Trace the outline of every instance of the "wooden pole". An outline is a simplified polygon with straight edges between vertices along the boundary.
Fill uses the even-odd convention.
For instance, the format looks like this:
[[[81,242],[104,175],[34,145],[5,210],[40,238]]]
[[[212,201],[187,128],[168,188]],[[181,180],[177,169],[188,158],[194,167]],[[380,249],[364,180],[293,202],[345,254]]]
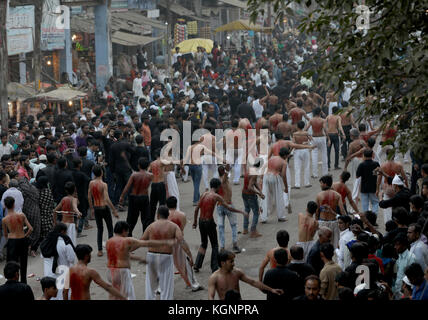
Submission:
[[[0,27],[0,46],[0,89],[1,127],[4,131],[8,129],[8,95],[7,91],[8,75],[8,60],[7,37],[7,32],[5,27],[7,15],[8,1],[0,1]]]
[[[41,44],[41,33],[42,13],[44,2],[44,0],[35,0],[35,21],[34,40],[34,44],[33,63],[35,75],[35,88],[36,92],[40,92],[42,63]]]

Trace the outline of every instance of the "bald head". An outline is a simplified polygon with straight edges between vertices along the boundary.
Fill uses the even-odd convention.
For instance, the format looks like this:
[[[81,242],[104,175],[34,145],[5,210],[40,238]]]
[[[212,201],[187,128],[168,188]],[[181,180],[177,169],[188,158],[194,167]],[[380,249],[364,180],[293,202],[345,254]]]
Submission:
[[[331,240],[332,235],[332,231],[330,228],[322,226],[322,227],[319,228],[318,234],[320,243],[329,243]]]

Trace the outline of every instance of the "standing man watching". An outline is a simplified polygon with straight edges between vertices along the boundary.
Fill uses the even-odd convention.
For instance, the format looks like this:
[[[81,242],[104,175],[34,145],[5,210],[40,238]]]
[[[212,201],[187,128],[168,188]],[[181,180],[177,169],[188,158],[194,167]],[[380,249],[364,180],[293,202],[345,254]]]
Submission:
[[[0,286],[0,300],[3,302],[7,301],[11,301],[23,303],[26,301],[34,301],[34,295],[30,286],[25,283],[19,282],[20,270],[20,266],[16,261],[11,261],[5,264],[4,271],[4,275],[7,280],[6,283]]]
[[[373,150],[364,150],[364,161],[358,166],[356,174],[357,179],[361,177],[361,195],[362,211],[365,212],[369,210],[369,202],[371,205],[371,211],[377,215],[379,206],[379,202],[378,195],[379,193],[377,181],[377,177],[375,169],[380,167],[379,163],[372,160],[373,154]]]
[[[340,169],[339,164],[339,153],[340,149],[339,142],[339,133],[343,139],[345,136],[342,126],[341,121],[341,116],[334,114],[338,111],[338,107],[333,107],[333,113],[326,117],[327,127],[327,131],[329,138],[330,143],[329,143],[327,151],[328,155],[328,169],[330,169],[330,156],[331,150],[334,144],[335,154],[335,170]]]

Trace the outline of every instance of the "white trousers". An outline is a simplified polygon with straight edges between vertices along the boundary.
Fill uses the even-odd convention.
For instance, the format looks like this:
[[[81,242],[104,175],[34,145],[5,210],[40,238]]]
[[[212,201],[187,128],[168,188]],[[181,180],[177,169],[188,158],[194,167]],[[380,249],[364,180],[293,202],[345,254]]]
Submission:
[[[173,196],[176,197],[177,201],[177,210],[181,210],[179,209],[180,199],[180,195],[177,182],[176,180],[175,173],[174,171],[171,171],[167,173],[167,184],[168,192],[169,196]]]
[[[77,244],[76,239],[76,227],[75,223],[65,223],[67,226],[67,233],[65,233],[69,236],[72,241],[74,246],[78,245]]]
[[[357,199],[358,196],[360,192],[361,180],[361,178],[357,178],[356,176],[356,172],[358,167],[361,162],[361,160],[360,159],[355,157],[355,158],[352,159],[350,163],[350,169],[351,177],[353,180],[353,185],[352,196],[353,200]]]
[[[186,181],[188,181],[189,171],[189,166],[187,165],[184,166],[184,172],[185,170],[183,180]]]
[[[297,241],[296,246],[302,247],[304,252],[304,260],[306,263],[308,255],[312,247],[315,243],[315,240],[311,240],[313,241],[298,242]]]
[[[392,220],[392,207],[387,208],[383,209],[384,221],[384,225],[387,221]],[[389,200],[390,198],[384,192],[383,196],[383,200]]]
[[[131,273],[129,268],[108,268],[107,273],[107,281],[124,296],[129,300],[136,300],[134,287],[132,281]],[[116,300],[118,299],[110,294],[109,300]]]
[[[322,176],[329,174],[328,173],[328,165],[327,150],[327,146],[326,137],[313,137],[313,145],[317,147],[316,148],[312,150],[312,172],[314,177],[318,177],[318,158],[319,152],[321,153],[322,169]]]
[[[307,186],[310,184],[309,176],[310,174],[309,153],[309,149],[296,149],[298,150],[294,150],[294,158],[295,180],[295,185],[296,187],[300,187],[301,185],[300,181],[301,177],[301,172],[303,169],[304,177],[304,185]]]
[[[226,152],[226,163],[231,165],[232,166],[233,164],[233,172],[234,170],[233,179],[233,183],[239,183],[241,172],[243,153],[243,149],[228,149]]]
[[[263,178],[263,186],[262,190],[266,198],[262,200],[262,208],[261,221],[266,223],[268,214],[273,213],[277,215],[278,219],[285,219],[285,214],[284,191],[284,186],[282,178],[280,175],[275,175],[270,173],[266,173]]]
[[[146,277],[145,286],[146,300],[156,300],[156,292],[159,287],[160,289],[160,300],[173,300],[174,284],[174,269],[173,254],[166,254],[147,252],[147,258]]]
[[[186,284],[186,285],[190,285],[192,289],[196,289],[200,287],[200,285],[196,278],[194,271],[190,264],[189,260],[181,245],[178,243],[173,246],[173,252],[174,264],[176,268],[182,277]]]
[[[205,189],[210,189],[209,184],[208,170],[213,172],[213,178],[217,178],[219,177],[217,167],[216,158],[212,156],[208,155],[203,155],[202,158],[202,174],[205,187]]]

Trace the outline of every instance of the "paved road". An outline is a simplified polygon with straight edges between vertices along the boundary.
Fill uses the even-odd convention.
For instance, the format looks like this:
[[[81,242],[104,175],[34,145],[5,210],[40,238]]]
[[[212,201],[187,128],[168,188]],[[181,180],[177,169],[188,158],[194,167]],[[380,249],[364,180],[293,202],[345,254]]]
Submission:
[[[290,235],[290,246],[297,242],[297,212],[304,212],[307,202],[315,199],[316,195],[320,190],[318,179],[311,178],[312,187],[298,190],[291,190],[292,214],[287,214],[288,222],[277,222],[276,217],[270,216],[267,224],[259,224],[258,230],[263,236],[256,239],[250,239],[248,235],[238,234],[238,245],[246,251],[238,254],[235,260],[235,266],[242,269],[249,276],[257,279],[259,266],[267,251],[276,245],[276,231],[286,229]],[[184,233],[185,238],[191,248],[194,260],[200,243],[199,229],[193,231],[192,226],[194,208],[192,204],[193,185],[191,181],[184,183],[178,180],[181,199],[181,210],[186,213],[188,220]],[[174,276],[175,280],[174,299],[179,300],[207,300],[207,287],[208,279],[211,274],[210,267],[210,257],[211,251],[209,245],[203,267],[197,275],[198,280],[205,290],[193,293],[185,288],[185,283],[178,274]],[[90,244],[94,250],[92,256],[92,260],[89,266],[96,269],[105,280],[106,276],[106,255],[97,258],[96,233],[95,221],[89,221],[94,228],[85,232],[88,236],[77,239],[79,243]],[[43,276],[43,259],[39,256],[35,258],[29,257],[28,275],[33,273],[37,276],[28,279],[28,283],[32,288],[37,298],[41,295],[41,285],[35,278]],[[137,299],[141,300],[145,299],[145,272],[146,266],[136,261],[132,261],[131,272],[136,275],[133,280]],[[241,287],[241,294],[243,299],[265,300],[266,296],[260,291],[242,282]],[[241,194],[243,179],[241,179],[241,185],[233,185],[233,205],[239,209],[244,210]],[[91,287],[91,297],[95,300],[108,299],[108,294],[94,283]],[[232,249],[231,229],[226,219],[226,249]],[[134,232],[134,236],[141,236],[142,232],[141,222],[139,221]],[[336,182],[341,171],[332,169],[331,173]],[[138,255],[144,257],[147,251],[144,247],[135,251]],[[243,217],[238,215],[238,231],[242,231]],[[383,226],[383,216],[381,208],[377,224]],[[294,185],[294,169],[293,162],[291,159],[292,181]],[[126,219],[126,212],[119,212],[121,221]],[[4,261],[0,265],[0,273],[3,273]],[[105,230],[104,232],[104,241],[108,240]],[[0,284],[4,284],[5,279],[1,279]],[[379,231],[384,232],[382,226]],[[201,183],[201,191],[204,189]]]

